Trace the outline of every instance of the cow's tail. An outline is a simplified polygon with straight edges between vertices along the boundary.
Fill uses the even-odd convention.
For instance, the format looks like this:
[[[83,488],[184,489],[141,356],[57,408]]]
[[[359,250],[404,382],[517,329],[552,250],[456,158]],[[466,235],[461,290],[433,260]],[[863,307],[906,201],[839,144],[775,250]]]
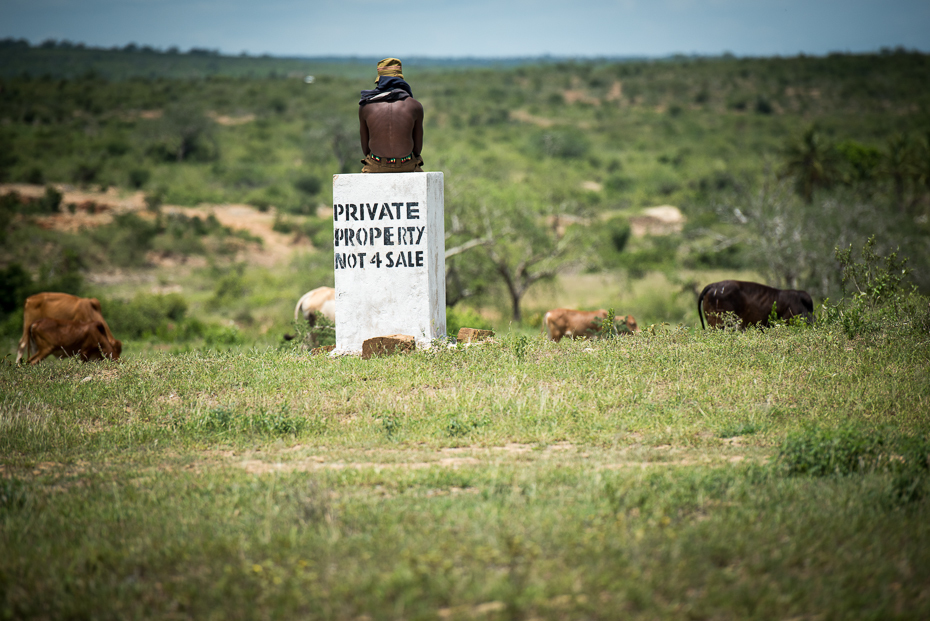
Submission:
[[[541,328],[541,331],[545,333],[546,337],[551,340],[551,337],[549,329],[549,317],[550,313],[548,310],[543,317]]]
[[[697,307],[698,313],[702,328],[702,330],[706,329],[702,312],[703,299],[713,284],[709,284],[702,290],[698,298]]]
[[[35,323],[29,326],[29,335],[27,341],[26,352],[26,358],[31,357],[33,349],[38,350],[38,345],[35,339],[34,331]]]

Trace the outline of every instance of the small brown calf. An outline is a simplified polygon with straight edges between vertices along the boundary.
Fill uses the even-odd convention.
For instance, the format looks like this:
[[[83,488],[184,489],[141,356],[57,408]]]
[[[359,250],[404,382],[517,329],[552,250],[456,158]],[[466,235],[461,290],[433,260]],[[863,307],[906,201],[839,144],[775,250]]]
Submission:
[[[544,317],[544,325],[551,340],[558,342],[564,337],[575,338],[590,338],[599,334],[602,325],[607,319],[607,310],[587,311],[560,308],[548,311]],[[625,325],[630,334],[638,331],[637,323],[631,315],[614,317],[615,322]]]
[[[74,322],[48,318],[44,318],[32,323],[29,328],[30,340],[36,344],[37,352],[28,359],[28,363],[35,365],[50,355],[54,355],[60,358],[79,355],[83,361],[96,360],[107,358],[115,360],[119,358],[121,347],[117,349],[111,343],[104,324],[100,321]]]

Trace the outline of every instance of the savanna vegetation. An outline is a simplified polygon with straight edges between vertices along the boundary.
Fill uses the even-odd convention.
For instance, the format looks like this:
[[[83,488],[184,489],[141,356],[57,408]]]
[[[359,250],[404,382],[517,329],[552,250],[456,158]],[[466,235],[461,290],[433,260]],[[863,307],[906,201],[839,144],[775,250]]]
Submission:
[[[291,323],[294,302],[307,289],[332,282],[330,175],[359,168],[355,93],[371,84],[373,62],[227,57],[205,50],[85,49],[60,41],[33,47],[9,39],[0,48],[0,298],[5,363],[0,366],[0,616],[7,618],[809,618],[924,618],[930,614],[930,423],[930,247],[929,56],[900,50],[821,57],[518,61],[469,67],[461,62],[405,62],[405,76],[427,111],[424,160],[445,176],[448,325],[496,328],[495,341],[370,360],[310,355],[305,346],[333,336]],[[96,296],[125,353],[119,362],[48,361],[28,369],[9,363],[21,328],[22,299],[44,289]],[[809,290],[817,303],[817,322],[758,330],[696,330],[695,292],[706,283],[732,276]],[[538,335],[541,312],[562,305],[634,314],[641,334],[554,344]],[[208,204],[245,203],[274,217],[274,231],[303,241],[285,261],[268,266],[252,260],[262,240],[212,217]],[[119,196],[142,191],[146,206],[73,231],[55,227],[53,216],[78,209],[61,192],[106,189]],[[686,216],[682,227],[641,233],[644,208],[673,204]],[[15,184],[46,188],[26,201]]]

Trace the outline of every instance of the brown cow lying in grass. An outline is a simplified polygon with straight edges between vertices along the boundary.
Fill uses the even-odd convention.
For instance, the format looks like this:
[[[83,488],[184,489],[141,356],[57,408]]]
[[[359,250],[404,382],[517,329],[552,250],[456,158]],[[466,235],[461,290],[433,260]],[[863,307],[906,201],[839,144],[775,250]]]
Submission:
[[[797,316],[804,317],[809,323],[813,323],[813,302],[811,297],[806,291],[792,290],[781,290],[754,282],[727,280],[706,285],[698,299],[698,312],[704,329],[704,316],[707,316],[707,326],[712,328],[725,326],[725,313],[731,313],[739,319],[741,329],[757,324],[763,327],[769,327],[769,318],[774,306],[775,314],[779,320],[787,320]]]
[[[37,321],[44,318],[50,318],[68,322],[79,322],[98,321],[102,323],[110,348],[119,354],[121,350],[121,342],[114,337],[102,315],[100,303],[96,298],[84,298],[65,293],[49,292],[44,292],[27,297],[24,306],[23,333],[18,345],[16,363],[20,362],[24,356],[28,357],[31,349],[31,340],[29,335],[30,327]]]
[[[44,318],[32,323],[29,328],[29,340],[36,345],[37,352],[28,359],[28,363],[34,365],[53,354],[60,358],[79,355],[83,361],[98,360],[105,358],[116,360],[121,354],[121,344],[116,348],[110,343],[104,324],[100,321],[74,322],[48,318]]]
[[[544,317],[544,323],[549,339],[558,342],[564,337],[575,338],[589,338],[600,335],[604,328],[608,313],[607,309],[600,309],[596,311],[583,311],[561,308],[548,311]],[[614,316],[614,322],[621,325],[621,334],[631,334],[638,331],[637,323],[631,315],[624,316]]]

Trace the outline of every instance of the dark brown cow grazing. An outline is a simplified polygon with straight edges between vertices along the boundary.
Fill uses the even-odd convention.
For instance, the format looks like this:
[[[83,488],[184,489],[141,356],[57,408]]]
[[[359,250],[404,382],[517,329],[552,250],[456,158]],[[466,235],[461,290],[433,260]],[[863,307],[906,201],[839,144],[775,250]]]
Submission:
[[[714,328],[725,324],[724,313],[733,313],[740,321],[741,330],[754,323],[764,327],[769,327],[769,319],[774,303],[776,317],[785,320],[798,316],[804,317],[809,323],[813,323],[813,302],[808,292],[795,290],[782,290],[757,283],[744,281],[726,280],[707,285],[700,294],[698,300],[698,312],[704,329],[704,316],[707,316],[707,326]]]
[[[68,322],[79,322],[98,321],[102,323],[111,349],[115,352],[117,357],[121,352],[121,342],[113,337],[108,326],[101,313],[100,301],[95,298],[83,298],[68,294],[52,292],[46,292],[33,295],[26,299],[24,307],[24,323],[23,334],[18,346],[16,362],[20,362],[24,355],[28,356],[31,350],[30,326],[37,321],[44,318],[50,318]]]
[[[600,309],[596,311],[583,311],[561,308],[548,311],[544,317],[544,325],[551,340],[558,342],[564,337],[575,338],[590,338],[599,334],[599,323],[606,321],[608,314],[607,309]],[[630,334],[638,331],[637,323],[631,315],[614,317],[615,322],[625,325],[629,332],[620,332]]]
[[[102,321],[73,322],[49,318],[43,318],[31,324],[29,329],[30,339],[36,344],[37,352],[28,359],[28,363],[33,365],[37,364],[50,355],[55,355],[60,358],[79,355],[83,361],[98,360],[105,358],[116,360],[120,354],[109,341],[106,328]]]

